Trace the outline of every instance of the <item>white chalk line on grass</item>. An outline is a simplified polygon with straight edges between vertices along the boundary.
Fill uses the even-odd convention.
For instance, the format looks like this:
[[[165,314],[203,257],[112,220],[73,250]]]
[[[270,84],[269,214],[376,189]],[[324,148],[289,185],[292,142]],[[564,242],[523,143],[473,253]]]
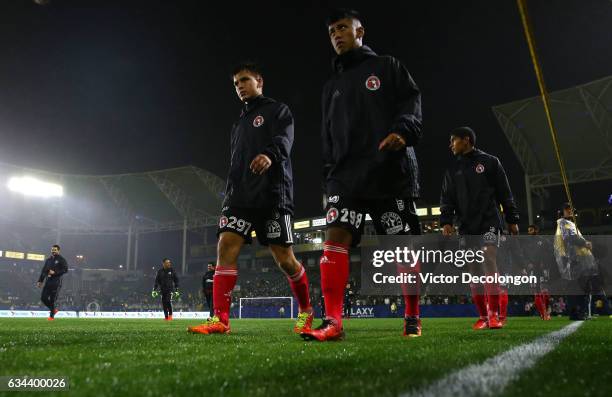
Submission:
[[[509,383],[518,378],[520,373],[534,366],[538,359],[555,349],[562,340],[573,333],[583,324],[582,320],[570,324],[561,329],[542,336],[529,343],[518,346],[498,355],[488,359],[481,363],[472,365],[456,371],[422,389],[402,394],[401,397],[444,397],[448,396],[457,397],[490,396],[500,394]]]

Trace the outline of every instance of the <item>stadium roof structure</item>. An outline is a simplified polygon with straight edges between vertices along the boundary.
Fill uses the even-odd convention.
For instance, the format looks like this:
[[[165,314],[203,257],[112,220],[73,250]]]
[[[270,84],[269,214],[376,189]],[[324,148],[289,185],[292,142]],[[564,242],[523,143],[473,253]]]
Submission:
[[[601,79],[571,88],[550,93],[552,118],[557,132],[561,154],[565,163],[569,183],[576,183],[612,179],[612,75]],[[502,129],[524,169],[529,217],[529,222],[533,224],[532,193],[542,195],[544,188],[563,184],[541,98],[538,96],[492,107],[492,109]]]
[[[194,166],[190,166],[146,172],[110,175],[79,175],[61,174],[0,163],[0,183],[5,186],[9,178],[15,176],[27,176],[62,185],[64,189],[64,196],[56,199],[26,197],[6,192],[1,200],[0,222],[56,230],[62,234],[129,234],[192,229],[216,225],[224,192],[224,181],[216,175]]]

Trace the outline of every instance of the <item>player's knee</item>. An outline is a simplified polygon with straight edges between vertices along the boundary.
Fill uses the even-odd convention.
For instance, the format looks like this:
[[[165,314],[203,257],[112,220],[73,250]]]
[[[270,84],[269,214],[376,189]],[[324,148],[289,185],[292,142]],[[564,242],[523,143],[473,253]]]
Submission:
[[[345,245],[351,245],[352,240],[352,236],[350,232],[344,228],[336,227],[329,227],[326,232],[326,240],[329,241]]]

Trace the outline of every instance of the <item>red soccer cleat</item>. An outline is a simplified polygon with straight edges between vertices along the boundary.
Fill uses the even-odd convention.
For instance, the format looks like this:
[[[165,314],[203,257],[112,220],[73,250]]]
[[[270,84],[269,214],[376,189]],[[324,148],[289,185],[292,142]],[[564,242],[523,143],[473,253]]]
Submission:
[[[49,321],[54,321],[54,317],[49,316],[47,319]]]
[[[217,316],[215,316],[209,319],[208,319],[206,323],[201,325],[188,327],[188,332],[190,333],[207,334],[205,335],[214,334],[230,334],[230,326],[222,323]]]
[[[403,336],[412,337],[420,337],[422,332],[421,319],[416,317],[405,317],[404,326],[404,331]]]
[[[300,333],[300,335],[304,340],[309,341],[315,340],[320,341],[333,341],[340,340],[344,339],[345,334],[344,333],[343,328],[338,325],[336,320],[332,319],[325,319],[321,325],[315,329],[313,329]]]
[[[498,329],[502,328],[504,324],[500,321],[499,317],[497,312],[492,312],[491,310],[488,315],[488,325],[489,329]]]
[[[487,329],[488,327],[488,322],[486,318],[480,318],[472,325],[473,330],[480,330]]]

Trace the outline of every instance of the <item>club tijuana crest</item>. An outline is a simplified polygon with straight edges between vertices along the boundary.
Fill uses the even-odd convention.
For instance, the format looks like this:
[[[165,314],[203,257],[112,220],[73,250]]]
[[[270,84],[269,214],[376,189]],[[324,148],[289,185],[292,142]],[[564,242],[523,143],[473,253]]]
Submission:
[[[264,120],[263,116],[259,115],[255,117],[253,121],[253,126],[255,127],[259,127],[264,124]]]
[[[374,75],[370,75],[367,79],[365,83],[366,88],[371,91],[375,91],[379,89],[381,87],[381,83],[379,78]]]

